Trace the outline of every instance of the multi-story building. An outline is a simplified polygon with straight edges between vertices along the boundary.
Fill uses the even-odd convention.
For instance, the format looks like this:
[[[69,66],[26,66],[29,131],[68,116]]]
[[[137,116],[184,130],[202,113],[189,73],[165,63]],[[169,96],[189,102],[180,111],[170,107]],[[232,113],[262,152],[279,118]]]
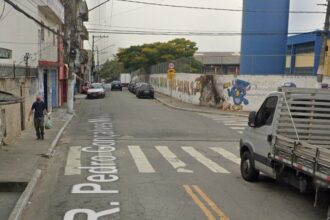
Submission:
[[[3,49],[0,55],[5,59],[0,59],[0,91],[4,91],[22,97],[23,102],[7,106],[1,106],[0,127],[0,139],[7,142],[15,138],[27,125],[27,115],[37,94],[42,95],[50,111],[61,103],[59,92],[61,71],[64,72],[63,55],[63,43],[61,38],[62,26],[64,22],[64,8],[59,0],[37,0],[31,1],[21,0],[17,0],[13,3],[40,22],[41,21],[44,25],[53,29],[56,33],[49,31],[27,17],[6,3],[4,10],[0,4],[0,11],[4,11],[0,19],[0,48],[6,48],[7,50]],[[66,74],[62,74],[63,79]]]

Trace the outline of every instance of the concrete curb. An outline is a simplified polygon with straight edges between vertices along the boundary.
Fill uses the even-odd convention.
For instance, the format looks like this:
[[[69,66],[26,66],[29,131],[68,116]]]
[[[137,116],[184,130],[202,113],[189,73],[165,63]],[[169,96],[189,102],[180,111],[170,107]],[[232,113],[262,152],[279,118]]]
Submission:
[[[207,111],[201,110],[190,108],[184,108],[175,106],[166,102],[159,98],[155,97],[156,100],[165,105],[171,108],[184,111],[196,112],[200,113],[213,114],[226,115],[230,115],[242,117],[248,117],[248,115],[241,114],[235,113],[223,112],[219,112]]]
[[[8,219],[9,220],[19,220],[21,216],[23,211],[27,204],[34,190],[41,175],[41,172],[43,172],[39,169],[37,169],[34,174],[31,180],[22,194],[17,202]]]
[[[70,115],[69,118],[62,127],[57,134],[55,138],[52,142],[50,147],[47,152],[48,153],[43,154],[42,156],[49,158],[53,157],[55,152],[55,148],[62,134],[68,125],[71,121],[74,116],[75,115]]]

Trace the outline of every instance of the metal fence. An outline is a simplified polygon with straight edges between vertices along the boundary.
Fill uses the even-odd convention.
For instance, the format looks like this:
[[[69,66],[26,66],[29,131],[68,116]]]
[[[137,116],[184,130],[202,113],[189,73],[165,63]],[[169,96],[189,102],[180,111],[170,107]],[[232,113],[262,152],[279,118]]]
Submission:
[[[182,58],[175,60],[174,60],[167,62],[161,63],[151,66],[150,70],[151,74],[161,73],[165,73],[167,72],[169,63],[173,63],[175,67],[176,72],[185,73],[202,73],[203,71],[203,64],[194,58],[193,57],[190,57],[186,58]]]
[[[185,73],[192,73],[215,74],[239,74],[239,56],[215,56],[199,57],[198,56],[194,57],[182,58],[175,60],[158,64],[151,67],[151,74],[160,73],[166,73],[168,69],[169,63],[173,63],[175,67],[176,72]]]
[[[214,74],[224,75],[231,74],[240,74],[242,68],[244,68],[245,74],[261,73],[266,75],[277,74],[311,76],[316,75],[317,67],[317,62],[314,61],[318,58],[314,53],[308,53],[306,54],[297,54],[293,55],[289,54],[283,55],[247,55],[241,60],[241,55],[235,54],[222,56],[210,55],[198,55],[194,57],[182,58],[158,64],[151,66],[150,71],[151,74],[163,73],[167,73],[168,69],[169,63],[174,63],[176,72],[179,73],[191,73]],[[330,76],[330,57],[327,57],[325,65],[325,75]],[[278,66],[279,70],[275,74],[274,66]],[[280,68],[285,64],[285,73]]]
[[[38,75],[38,69],[24,66],[20,66],[10,65],[1,64],[0,67],[0,78],[10,78],[29,77],[37,77]]]

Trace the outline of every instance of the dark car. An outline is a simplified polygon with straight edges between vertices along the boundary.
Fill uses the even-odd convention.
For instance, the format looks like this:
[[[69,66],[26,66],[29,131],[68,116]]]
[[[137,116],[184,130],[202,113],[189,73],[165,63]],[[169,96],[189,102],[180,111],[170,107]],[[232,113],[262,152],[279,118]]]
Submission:
[[[111,91],[115,90],[119,90],[122,91],[122,85],[120,81],[113,81],[111,84]]]
[[[128,90],[133,93],[133,89],[135,86],[136,82],[131,82],[128,86]]]
[[[137,91],[141,85],[146,84],[146,83],[139,82],[135,84],[132,90],[132,91],[135,95]]]
[[[148,98],[154,98],[154,89],[151,85],[146,83],[143,83],[137,88],[136,93],[136,97],[139,98],[145,97]]]

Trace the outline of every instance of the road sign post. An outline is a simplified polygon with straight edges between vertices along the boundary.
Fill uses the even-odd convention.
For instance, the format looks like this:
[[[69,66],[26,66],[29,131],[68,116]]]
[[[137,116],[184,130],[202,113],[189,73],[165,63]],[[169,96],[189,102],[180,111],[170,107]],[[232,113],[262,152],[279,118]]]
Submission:
[[[170,89],[170,91],[171,103],[172,101],[173,85],[173,81],[176,76],[176,72],[175,69],[171,68],[169,68],[167,74],[167,78],[169,81]],[[169,65],[169,67],[174,67],[174,63],[173,65]]]

